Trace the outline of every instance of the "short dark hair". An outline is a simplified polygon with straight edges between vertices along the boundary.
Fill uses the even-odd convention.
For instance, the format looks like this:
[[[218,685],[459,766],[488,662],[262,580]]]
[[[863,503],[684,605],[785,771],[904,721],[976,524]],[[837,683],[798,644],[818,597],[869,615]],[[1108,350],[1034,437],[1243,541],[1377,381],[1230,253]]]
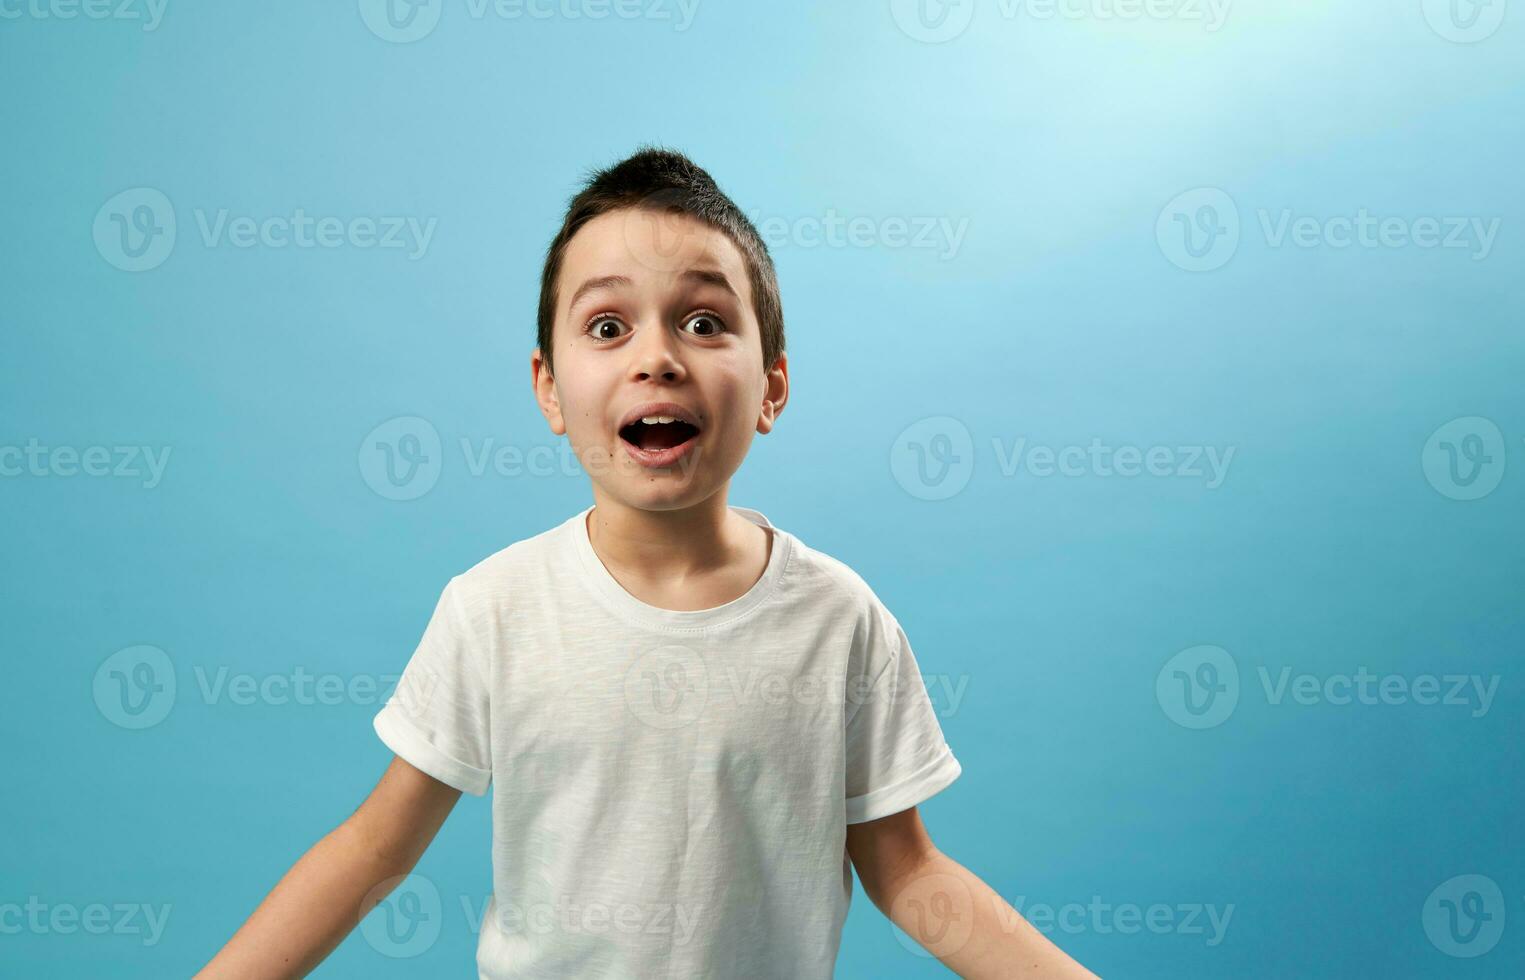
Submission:
[[[582,189],[570,201],[562,226],[548,247],[542,275],[536,340],[548,372],[554,375],[551,348],[557,301],[557,282],[569,242],[582,226],[597,216],[623,208],[643,208],[689,215],[723,232],[740,251],[748,273],[755,315],[760,329],[764,371],[770,369],[784,350],[784,330],[781,301],[775,269],[765,243],[750,220],[718,186],[711,176],[681,152],[645,144],[629,157],[607,168],[591,170]]]

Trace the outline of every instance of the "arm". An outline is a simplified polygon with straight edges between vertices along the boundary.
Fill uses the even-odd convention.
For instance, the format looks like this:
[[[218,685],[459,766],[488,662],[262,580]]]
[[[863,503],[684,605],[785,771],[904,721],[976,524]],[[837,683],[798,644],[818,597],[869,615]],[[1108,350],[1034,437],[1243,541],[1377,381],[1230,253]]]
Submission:
[[[201,978],[302,977],[316,967],[416,864],[459,797],[461,792],[423,773],[400,758],[396,757],[360,808],[304,854],[286,874],[213,960],[196,976]]]
[[[973,873],[937,850],[927,834],[915,806],[898,814],[847,826],[847,851],[871,901],[900,928],[964,980],[1037,980],[1096,980],[1096,976],[1066,955]]]

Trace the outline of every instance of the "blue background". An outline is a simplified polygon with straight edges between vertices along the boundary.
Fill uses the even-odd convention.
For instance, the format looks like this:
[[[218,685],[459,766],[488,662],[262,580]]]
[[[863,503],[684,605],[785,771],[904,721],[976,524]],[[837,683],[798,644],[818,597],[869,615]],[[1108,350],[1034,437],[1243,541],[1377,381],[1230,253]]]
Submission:
[[[922,808],[936,843],[1015,904],[1233,905],[1226,933],[1117,933],[1106,919],[1048,934],[1101,976],[1520,976],[1525,969],[1520,660],[1525,632],[1525,429],[1521,182],[1525,9],[1470,44],[1443,38],[1420,2],[1236,2],[1219,29],[1179,18],[1042,17],[975,0],[943,10],[965,29],[934,43],[900,5],[702,2],[686,31],[671,20],[473,17],[466,0],[438,0],[444,16],[410,44],[382,40],[353,4],[170,3],[161,23],[22,16],[0,21],[5,228],[0,240],[0,447],[168,446],[163,481],[26,472],[0,477],[4,525],[0,903],[170,905],[163,939],[30,930],[0,935],[0,975],[183,977],[205,963],[302,851],[357,807],[390,758],[369,725],[377,702],[237,704],[201,694],[199,677],[310,674],[385,678],[401,669],[450,575],[592,502],[585,477],[472,474],[460,445],[556,446],[527,384],[542,253],[583,173],[653,141],[689,152],[757,220],[866,216],[876,231],[855,245],[790,234],[773,241],[786,314],[793,394],[777,431],[757,441],[729,496],[859,570],[904,624],[926,675],[968,685],[958,703],[932,690],[964,775]],[[468,975],[476,940],[459,898],[478,908],[490,889],[488,801],[465,797],[420,866],[446,903],[440,938],[417,959],[387,959],[357,931],[318,970],[324,976]],[[428,249],[252,247],[203,240],[196,216],[286,216],[437,218]],[[1498,675],[1490,711],[1451,705],[1272,702],[1258,674],[1352,675]],[[1274,244],[1260,218],[1355,216],[1362,207],[1377,217],[1499,220],[1492,249]],[[1234,447],[1227,477],[1006,474],[995,446]],[[130,188],[156,188],[173,206],[178,238],[157,268],[123,272],[91,235],[98,211]],[[161,722],[133,731],[91,692],[108,656],[142,643],[166,652],[179,690]],[[1484,956],[1452,957],[1425,929],[1433,890],[1466,873],[1497,883],[1503,934]],[[1170,658],[1201,644],[1223,648],[1238,672],[1238,703],[1220,725],[1198,730],[1155,687]],[[422,418],[443,440],[438,480],[412,501],[377,492],[367,433],[396,416]],[[948,976],[905,946],[858,890],[838,961],[842,977]],[[1188,271],[1171,202],[1199,188],[1220,188],[1237,212],[1238,242],[1216,269]],[[1430,434],[1470,416],[1487,420],[1483,497],[1459,500]],[[959,438],[960,489],[908,479],[904,459],[939,433]],[[968,222],[952,252],[893,243],[891,219]]]

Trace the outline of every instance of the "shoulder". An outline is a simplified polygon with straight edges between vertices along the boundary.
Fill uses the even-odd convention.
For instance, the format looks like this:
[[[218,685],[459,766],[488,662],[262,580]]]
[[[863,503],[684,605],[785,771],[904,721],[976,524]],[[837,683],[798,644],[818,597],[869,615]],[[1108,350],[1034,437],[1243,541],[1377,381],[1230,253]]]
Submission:
[[[796,600],[824,606],[833,614],[855,622],[864,640],[880,640],[887,634],[892,637],[900,626],[886,605],[861,574],[841,559],[805,544],[796,537],[792,537],[790,561],[786,574],[791,586],[790,591]]]
[[[457,622],[464,626],[503,625],[516,607],[522,607],[547,590],[556,588],[569,576],[568,557],[574,557],[568,537],[569,521],[519,540],[486,556],[452,577],[445,587],[442,602],[448,603]]]

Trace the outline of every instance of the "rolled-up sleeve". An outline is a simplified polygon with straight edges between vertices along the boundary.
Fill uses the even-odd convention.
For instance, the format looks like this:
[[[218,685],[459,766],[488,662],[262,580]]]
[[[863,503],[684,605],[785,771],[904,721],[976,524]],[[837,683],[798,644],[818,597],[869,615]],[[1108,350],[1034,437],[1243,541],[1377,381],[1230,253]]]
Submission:
[[[373,719],[375,731],[385,745],[398,756],[439,781],[472,795],[484,795],[489,786],[492,772],[490,735],[489,690],[483,652],[462,618],[455,578],[444,588],[422,638],[408,662],[391,697]]]
[[[885,612],[882,628],[870,640],[882,647],[868,663],[880,663],[877,675],[866,686],[866,695],[849,699],[846,735],[846,822],[852,824],[877,819],[915,806],[949,786],[962,770],[946,741],[907,637],[896,621]]]

